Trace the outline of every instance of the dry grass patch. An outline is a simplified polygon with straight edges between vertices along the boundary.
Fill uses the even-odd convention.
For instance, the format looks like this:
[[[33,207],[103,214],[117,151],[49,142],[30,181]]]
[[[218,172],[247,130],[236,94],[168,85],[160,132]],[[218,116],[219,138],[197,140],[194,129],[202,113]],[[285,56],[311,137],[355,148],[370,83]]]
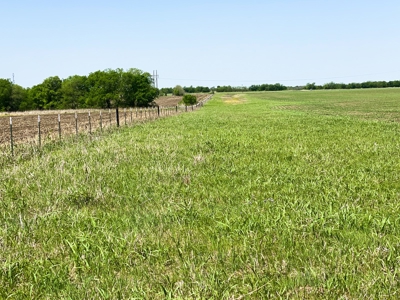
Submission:
[[[245,103],[247,101],[245,97],[245,94],[239,94],[235,95],[229,95],[221,97],[224,103],[227,104],[236,105]]]

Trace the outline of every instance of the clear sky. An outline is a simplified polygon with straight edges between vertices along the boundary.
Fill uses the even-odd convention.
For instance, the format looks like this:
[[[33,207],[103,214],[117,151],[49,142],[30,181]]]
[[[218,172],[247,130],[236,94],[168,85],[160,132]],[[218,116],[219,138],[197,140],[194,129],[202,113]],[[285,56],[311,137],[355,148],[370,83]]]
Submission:
[[[150,73],[157,69],[159,76],[159,87],[171,87],[177,85],[209,86],[228,85],[237,86],[277,82],[287,85],[303,85],[310,81],[320,84],[332,81],[339,82],[360,82],[370,80],[400,80],[400,0],[371,0],[252,0],[240,1],[216,0],[188,1],[86,0],[51,1],[43,0],[18,0],[14,1],[0,1],[0,28],[2,35],[0,50],[0,78],[11,78],[15,73],[15,82],[27,88],[40,83],[49,76],[64,78],[73,75],[87,75],[92,72],[109,68],[137,68]]]

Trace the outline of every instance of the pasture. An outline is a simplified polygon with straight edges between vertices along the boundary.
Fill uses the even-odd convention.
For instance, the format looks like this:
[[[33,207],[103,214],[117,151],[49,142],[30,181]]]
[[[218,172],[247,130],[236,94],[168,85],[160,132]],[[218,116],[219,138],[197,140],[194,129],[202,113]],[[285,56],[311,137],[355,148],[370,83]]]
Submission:
[[[54,144],[32,156],[3,161],[0,176],[0,298],[34,298],[227,299],[399,299],[400,276],[400,88],[340,91],[295,91],[231,94],[218,94],[200,110],[112,131],[107,134]]]

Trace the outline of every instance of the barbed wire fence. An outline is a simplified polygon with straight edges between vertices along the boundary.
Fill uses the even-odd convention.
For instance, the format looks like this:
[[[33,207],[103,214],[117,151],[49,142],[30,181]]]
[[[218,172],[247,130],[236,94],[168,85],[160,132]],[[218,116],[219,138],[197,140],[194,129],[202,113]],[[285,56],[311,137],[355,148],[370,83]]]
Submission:
[[[180,105],[172,106],[157,106],[145,108],[128,108],[106,109],[80,110],[57,113],[27,114],[16,116],[0,118],[0,150],[3,154],[16,155],[17,149],[20,145],[31,145],[40,149],[45,144],[59,140],[60,141],[67,137],[100,134],[104,131],[123,126],[131,126],[160,118],[172,116],[181,113],[195,111],[201,107],[213,97],[209,95],[196,104],[191,106]]]

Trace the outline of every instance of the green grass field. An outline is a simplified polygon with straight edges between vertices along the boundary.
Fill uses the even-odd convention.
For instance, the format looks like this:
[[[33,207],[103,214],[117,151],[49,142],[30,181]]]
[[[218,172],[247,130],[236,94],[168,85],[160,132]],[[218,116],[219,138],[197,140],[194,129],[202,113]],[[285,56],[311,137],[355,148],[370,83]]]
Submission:
[[[0,298],[19,299],[37,298],[58,299],[266,299],[277,298],[300,299],[395,299],[400,297],[400,89],[341,91],[295,91],[235,94],[220,94],[198,111],[114,131],[102,135],[50,145],[33,155],[2,163],[0,180]]]

